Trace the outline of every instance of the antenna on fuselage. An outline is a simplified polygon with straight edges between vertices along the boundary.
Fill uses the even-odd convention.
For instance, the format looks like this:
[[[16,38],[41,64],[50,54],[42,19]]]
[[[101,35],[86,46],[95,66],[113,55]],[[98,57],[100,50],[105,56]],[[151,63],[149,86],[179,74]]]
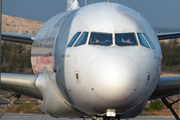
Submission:
[[[85,7],[87,4],[87,0],[85,0]]]
[[[109,6],[111,6],[109,2],[109,0],[108,1]]]

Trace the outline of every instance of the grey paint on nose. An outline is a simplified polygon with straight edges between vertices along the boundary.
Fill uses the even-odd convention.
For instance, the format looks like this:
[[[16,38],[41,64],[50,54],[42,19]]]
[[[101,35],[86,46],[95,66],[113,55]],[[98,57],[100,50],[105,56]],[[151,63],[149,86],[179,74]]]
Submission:
[[[104,102],[114,104],[114,106],[117,102],[117,104],[121,101],[125,101],[130,98],[129,97],[129,96],[133,96],[135,88],[136,90],[140,82],[140,68],[137,62],[131,58],[127,56],[123,55],[113,54],[111,55],[105,55],[97,58],[93,61],[90,63],[88,71],[88,80],[91,87],[94,88],[94,94]]]

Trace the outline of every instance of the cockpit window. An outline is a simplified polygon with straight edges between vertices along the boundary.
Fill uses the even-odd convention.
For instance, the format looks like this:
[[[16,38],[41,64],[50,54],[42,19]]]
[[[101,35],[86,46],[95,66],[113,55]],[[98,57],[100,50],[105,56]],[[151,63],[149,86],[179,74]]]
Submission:
[[[136,34],[138,35],[139,41],[141,45],[146,47],[149,48],[150,48],[148,44],[144,38],[141,33]]]
[[[116,33],[115,36],[115,44],[119,46],[125,46],[134,45],[138,45],[136,38],[134,33]]]
[[[155,48],[149,37],[144,33],[143,34],[144,36],[149,43],[152,49],[156,49]]]
[[[86,43],[88,35],[88,32],[84,32],[74,46],[76,47],[82,45]]]
[[[82,32],[79,32],[75,34],[69,43],[67,47],[72,47],[72,46],[81,33]]]
[[[92,32],[90,37],[89,44],[95,45],[108,46],[112,45],[112,34],[106,33],[98,33]]]

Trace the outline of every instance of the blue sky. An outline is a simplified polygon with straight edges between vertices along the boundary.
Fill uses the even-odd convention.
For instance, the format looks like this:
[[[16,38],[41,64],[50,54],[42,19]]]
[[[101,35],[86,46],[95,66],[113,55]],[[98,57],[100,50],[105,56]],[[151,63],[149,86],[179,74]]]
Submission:
[[[154,27],[180,28],[180,0],[108,0],[111,2],[119,3],[129,7],[135,10],[148,20],[150,24]],[[2,13],[8,15],[35,20],[42,21],[46,21],[55,15],[66,10],[66,0],[2,0]],[[99,2],[107,2],[107,0],[87,0],[87,4],[89,4]],[[84,0],[79,0],[81,6],[84,6]]]

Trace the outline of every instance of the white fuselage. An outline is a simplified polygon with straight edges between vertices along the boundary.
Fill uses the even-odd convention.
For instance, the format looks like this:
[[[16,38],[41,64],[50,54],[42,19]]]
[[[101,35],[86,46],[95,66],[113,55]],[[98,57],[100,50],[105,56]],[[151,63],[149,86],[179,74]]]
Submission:
[[[55,92],[51,92],[55,96],[59,96],[71,108],[89,115],[97,115],[101,116],[105,115],[107,109],[115,109],[116,114],[132,117],[139,115],[143,109],[148,99],[151,95],[156,87],[161,71],[161,48],[157,36],[146,20],[135,11],[122,5],[113,3],[98,3],[86,6],[76,10],[67,11],[57,15],[48,21],[39,31],[35,39],[32,50],[32,57],[31,57],[33,69],[35,74],[39,74],[44,70],[46,70],[52,85]],[[108,46],[98,45],[92,45],[88,43],[92,32],[99,33],[112,34],[112,44]],[[117,47],[115,33],[133,33],[137,41],[138,45],[118,46]],[[139,33],[144,33],[148,35],[153,44],[155,49],[145,47],[141,45],[137,35]],[[84,45],[74,46],[84,31],[88,33],[87,40]],[[43,99],[46,107],[45,111],[48,111],[47,107],[48,107],[47,103],[50,103],[57,107],[58,101],[54,102],[53,98],[47,100],[48,94],[44,93],[47,96]],[[71,47],[67,47],[72,38],[77,32],[82,32],[75,42]],[[61,114],[56,111],[54,116],[61,116]],[[133,111],[139,108],[139,112],[134,113]],[[44,88],[38,88],[45,92]],[[53,113],[48,112],[49,114],[54,115]],[[132,112],[132,116],[128,114]]]

